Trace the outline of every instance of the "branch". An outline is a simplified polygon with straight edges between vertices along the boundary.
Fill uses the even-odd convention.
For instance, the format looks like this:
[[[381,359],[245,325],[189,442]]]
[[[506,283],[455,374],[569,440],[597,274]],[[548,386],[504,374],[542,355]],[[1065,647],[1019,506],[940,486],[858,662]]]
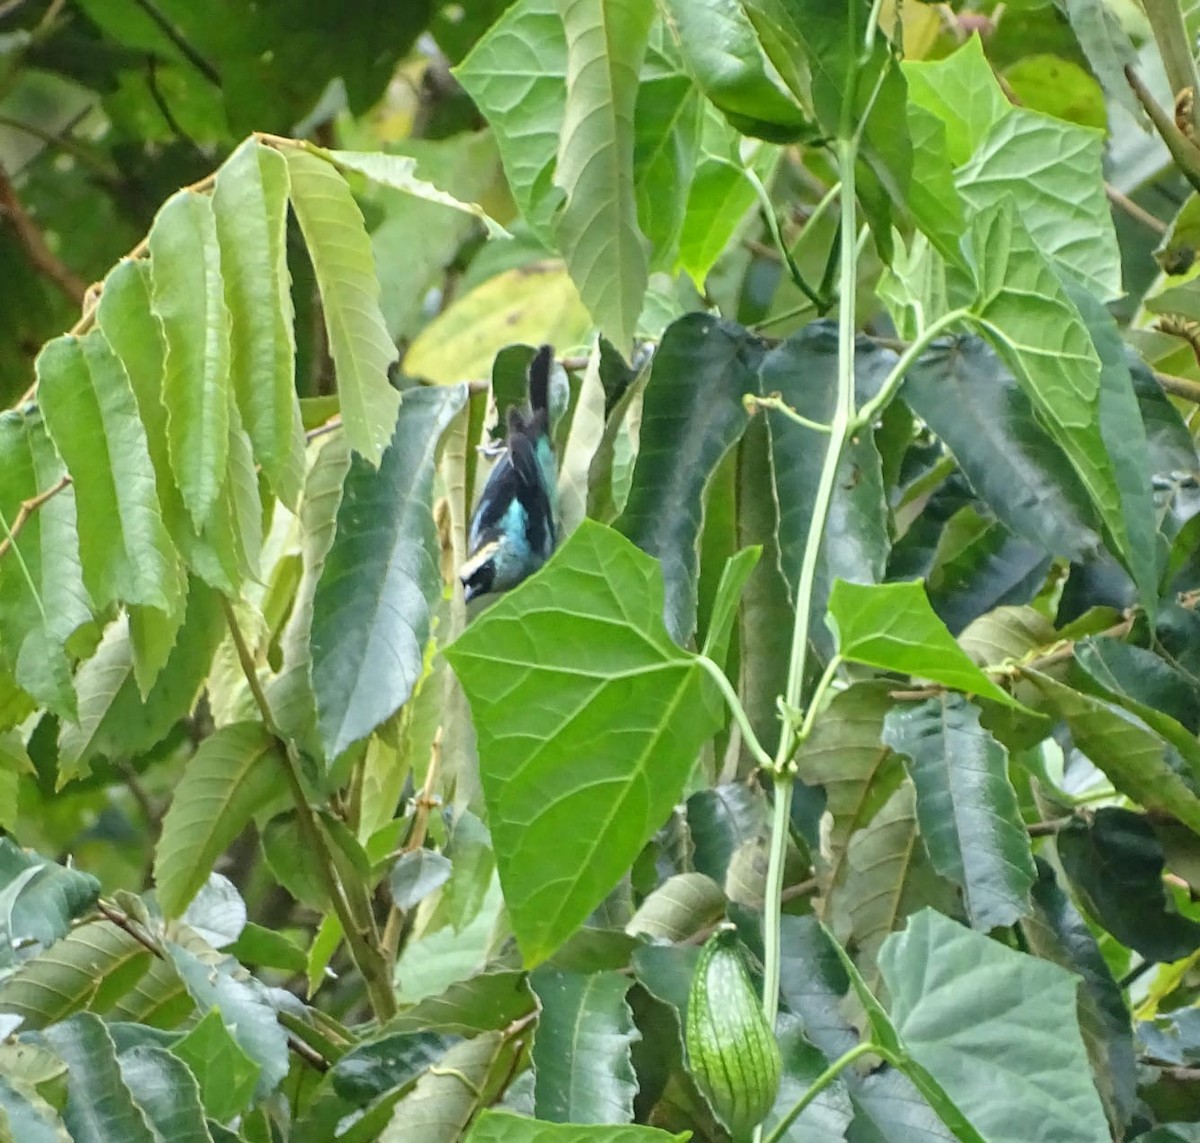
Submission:
[[[1195,100],[1200,83],[1191,50],[1191,43],[1178,0],[1143,0],[1143,8],[1157,44],[1171,90],[1176,100],[1176,121],[1187,136],[1195,138],[1200,127]]]
[[[215,67],[197,51],[152,0],[134,0],[137,4],[190,63],[213,85],[220,87],[221,83],[220,76]]]
[[[22,502],[6,537],[0,540],[0,559],[4,556],[10,548],[21,530],[37,509],[72,483],[71,477],[65,473],[53,486],[31,498]]]
[[[1153,376],[1165,392],[1185,399],[1194,404],[1200,405],[1200,383],[1178,376],[1155,371]]]
[[[41,231],[23,207],[7,174],[0,167],[0,216],[7,217],[16,238],[36,270],[59,289],[68,299],[77,305],[82,305],[87,289],[86,283],[58,258],[48,245]]]

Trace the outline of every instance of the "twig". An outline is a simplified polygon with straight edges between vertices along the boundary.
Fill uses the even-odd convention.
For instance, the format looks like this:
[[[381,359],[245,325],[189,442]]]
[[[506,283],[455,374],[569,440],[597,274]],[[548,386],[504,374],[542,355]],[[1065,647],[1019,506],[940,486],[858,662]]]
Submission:
[[[215,86],[221,87],[220,75],[215,67],[197,51],[152,0],[134,0],[138,5],[188,61],[207,79]]]
[[[1200,406],[1200,382],[1193,381],[1179,376],[1155,371],[1154,377],[1164,391],[1168,393],[1182,398]]]
[[[1073,815],[1062,818],[1033,823],[1026,826],[1026,832],[1030,838],[1035,838],[1055,835],[1067,826],[1074,820]]]
[[[58,258],[48,245],[41,231],[23,207],[7,174],[0,167],[0,214],[7,217],[17,239],[36,270],[59,289],[68,299],[76,304],[82,304],[87,290],[87,284]]]
[[[67,487],[72,483],[71,477],[65,473],[55,485],[31,498],[22,502],[6,537],[0,540],[0,559],[5,555],[21,530],[35,511],[47,501]]]
[[[1165,234],[1168,229],[1168,225],[1132,200],[1109,183],[1105,182],[1104,186],[1106,195],[1110,201],[1131,217],[1159,235]]]

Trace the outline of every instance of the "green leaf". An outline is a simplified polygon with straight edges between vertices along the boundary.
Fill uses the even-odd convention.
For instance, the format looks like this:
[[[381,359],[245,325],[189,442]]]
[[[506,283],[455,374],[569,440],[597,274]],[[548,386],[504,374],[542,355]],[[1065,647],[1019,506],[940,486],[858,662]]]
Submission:
[[[21,849],[11,839],[0,837],[0,967],[11,967],[30,953],[28,948],[17,949],[34,942],[46,950],[68,932],[71,921],[95,903],[100,891],[99,881],[89,874],[61,866]]]
[[[289,169],[283,156],[251,139],[242,144],[218,171],[213,196],[226,300],[232,318],[230,368],[234,395],[257,458],[274,491],[285,504],[294,509],[303,481],[304,439],[295,387],[295,353],[294,316],[287,263],[286,232]]]
[[[1087,329],[1058,279],[1017,217],[1004,202],[988,213],[976,215],[970,238],[980,287],[976,311],[988,336],[1016,374],[1054,438],[1067,455],[1117,544],[1116,551],[1126,562],[1132,561],[1115,473],[1099,427],[1100,397],[1100,364]],[[1036,307],[1028,304],[1030,295],[1039,298]]]
[[[826,656],[830,652],[829,637],[819,624],[835,577],[866,584],[882,581],[890,545],[887,509],[879,455],[871,434],[863,433],[843,449],[821,548],[821,558],[812,597],[810,637]],[[828,436],[804,427],[777,413],[768,413],[776,501],[779,506],[780,564],[785,582],[795,598]],[[770,352],[762,362],[761,385],[763,393],[779,392],[786,404],[817,424],[829,424],[834,411],[837,370],[837,333],[833,322],[814,322]],[[871,393],[881,385],[896,361],[895,354],[863,339],[855,346],[855,383]]]
[[[496,970],[482,973],[464,981],[452,983],[442,994],[428,997],[407,1009],[385,1026],[391,1031],[412,1033],[427,1030],[449,1035],[469,1036],[484,1031],[499,1030],[535,1011],[535,999],[529,987],[527,974],[513,970]]]
[[[438,541],[431,508],[435,455],[442,432],[466,402],[464,387],[410,390],[403,401],[391,443],[376,470],[363,460],[353,462],[346,479],[335,539],[325,558],[314,598],[311,637],[313,678],[322,743],[330,760],[385,721],[409,698],[424,669],[424,653],[430,630],[430,610],[441,592]]]
[[[1078,974],[1082,979],[1078,1000],[1079,1023],[1092,1067],[1092,1073],[1113,1129],[1118,1130],[1129,1120],[1136,1096],[1137,1076],[1130,1014],[1123,996],[1088,925],[1056,881],[1052,868],[1045,862],[1038,861],[1038,879],[1033,888],[1034,911],[1020,926],[1032,953]]]
[[[682,1143],[691,1136],[687,1131],[676,1134],[645,1126],[584,1126],[552,1124],[534,1121],[528,1118],[503,1111],[486,1110],[478,1117],[465,1143],[667,1143],[671,1141]]]
[[[509,186],[522,215],[538,239],[549,246],[553,240],[552,218],[563,197],[552,179],[564,116],[564,91],[567,66],[566,36],[556,0],[518,0],[492,26],[453,73],[484,114],[495,133]]]
[[[47,344],[37,361],[39,403],[48,427],[72,477],[79,511],[81,556],[85,583],[95,603],[102,608],[113,602],[142,604],[172,616],[182,604],[182,582],[177,558],[160,514],[146,438],[126,371],[100,332],[94,331],[83,338],[61,337]]]
[[[721,157],[705,155],[698,164],[690,186],[679,242],[678,268],[684,269],[698,289],[703,289],[707,276],[746,215],[758,201],[753,187],[740,167]]]
[[[25,1028],[34,1029],[50,1025],[89,1005],[101,1007],[129,989],[148,968],[152,956],[145,946],[106,919],[80,925],[46,951],[27,961],[0,984],[0,1011],[22,1016]]]
[[[776,67],[745,8],[738,0],[667,0],[667,12],[673,34],[677,36],[685,64],[708,100],[725,114],[739,131],[777,142],[792,141],[814,131],[801,106]]]
[[[207,1115],[219,1121],[226,1121],[245,1110],[253,1097],[261,1068],[232,1035],[222,1020],[222,1013],[215,1008],[207,1011],[182,1039],[171,1046],[170,1053],[185,1063],[198,1081],[200,1098]]]
[[[917,811],[922,835],[936,871],[962,886],[971,926],[983,931],[1010,925],[1029,911],[1029,892],[1036,875],[1029,841],[1007,773],[1007,751],[979,724],[979,711],[959,694],[948,694],[888,712],[882,741],[911,760],[909,771],[917,791]]]
[[[557,1123],[626,1124],[633,1119],[633,1101],[639,1087],[630,1058],[631,1046],[638,1035],[625,995],[632,983],[628,977],[612,971],[583,975],[542,966],[530,977],[541,1008],[532,1054],[535,1077],[535,1114],[538,1119]]]
[[[484,224],[491,239],[511,237],[508,231],[487,214],[478,204],[463,202],[416,175],[417,161],[414,157],[380,152],[355,152],[315,148],[315,152],[342,170],[355,171],[378,183],[417,198],[469,214]]]
[[[1051,554],[1079,561],[1098,554],[1100,543],[1087,495],[1062,451],[1042,429],[1029,398],[1019,389],[1014,378],[986,343],[974,337],[937,344],[919,358],[905,376],[902,392],[905,401],[947,445],[975,490],[1007,528]]]
[[[1002,606],[976,619],[957,636],[959,644],[977,666],[993,667],[1022,660],[1032,653],[1051,646],[1058,641],[1059,636],[1047,618],[1032,607]]]
[[[1026,668],[1023,672],[1040,690],[1054,713],[1065,721],[1076,746],[1109,777],[1115,787],[1146,809],[1159,811],[1179,819],[1195,833],[1200,834],[1200,798],[1189,782],[1190,771],[1167,743],[1138,717],[1116,704],[1080,692],[1042,673]]]
[[[424,848],[402,854],[390,871],[389,884],[394,906],[398,909],[406,910],[412,908],[446,882],[451,874],[451,861],[441,854]]]
[[[838,579],[830,592],[829,615],[838,637],[838,652],[844,659],[928,679],[946,686],[1019,708],[1019,704],[973,664],[933,612],[920,582],[872,586],[852,584]]]
[[[280,765],[275,757],[276,744],[259,723],[235,723],[218,730],[204,740],[186,768],[162,824],[162,835],[155,850],[154,876],[158,889],[158,901],[168,916],[179,916],[207,879],[213,865],[280,785]]]
[[[647,242],[638,227],[636,198],[633,183],[634,117],[640,70],[655,9],[639,0],[562,0],[560,7],[567,44],[566,97],[554,182],[565,194],[565,202],[554,221],[554,234],[582,299],[600,328],[622,352],[631,348],[648,281]]]
[[[17,684],[40,704],[44,704],[61,717],[74,718],[76,705],[64,646],[68,638],[91,617],[91,605],[82,580],[74,489],[69,487],[46,500],[31,516],[0,565],[0,627],[5,635],[0,653],[7,657]],[[51,490],[66,474],[46,430],[40,415],[0,414],[0,528],[6,540],[23,502]]]
[[[95,1014],[81,1013],[50,1027],[42,1033],[49,1045],[68,1066],[68,1097],[62,1116],[75,1143],[107,1143],[119,1139],[124,1143],[154,1143],[157,1137],[148,1124],[145,1114],[122,1081],[113,1041],[103,1022]]]
[[[265,986],[255,979],[239,980],[229,974],[226,965],[214,966],[205,963],[180,945],[172,943],[167,946],[168,954],[191,996],[201,1010],[217,1009],[226,1027],[241,1048],[261,1069],[256,1086],[257,1098],[264,1098],[276,1089],[288,1071],[287,1038],[266,995]]]
[[[185,189],[172,196],[160,210],[149,235],[153,311],[160,320],[166,348],[162,395],[166,409],[170,464],[184,502],[197,529],[208,523],[225,481],[230,417],[230,315],[226,304],[215,215],[211,197]]]
[[[1170,906],[1163,885],[1164,859],[1161,845],[1145,815],[1109,805],[1098,810],[1090,823],[1074,821],[1057,835],[1056,845],[1063,866],[1091,915],[1120,941],[1150,961],[1169,962],[1189,956],[1200,946],[1200,924],[1176,913]]]
[[[666,625],[674,640],[685,645],[695,631],[699,566],[698,547],[702,525],[705,488],[714,471],[745,429],[748,419],[741,398],[757,389],[756,369],[761,358],[760,342],[742,327],[702,314],[688,314],[669,327],[656,354],[644,394],[639,450],[629,497],[617,528],[662,564],[667,598]]]
[[[335,365],[345,434],[351,448],[376,468],[393,434],[401,396],[388,381],[388,369],[398,356],[379,309],[379,288],[371,246],[361,213],[346,183],[330,164],[306,152],[289,148],[286,154],[290,179],[290,198],[308,250],[319,289],[330,350]]]
[[[0,1139],[4,1139],[6,1143],[31,1143],[72,1143],[71,1137],[51,1106],[26,1087],[13,1084],[5,1075],[0,1074]]]
[[[880,955],[880,965],[892,1000],[891,1015],[907,1052],[930,1072],[986,1139],[1052,1138],[1061,1143],[1093,1143],[1108,1136],[1107,1124],[1088,1070],[1076,1016],[1076,978],[1063,969],[1012,950],[927,909],[910,920],[907,930],[888,939]]]
[[[807,1039],[802,1022],[785,1013],[778,1019],[776,1030],[783,1066],[780,1088],[774,1107],[764,1121],[764,1131],[767,1135],[805,1094],[828,1067],[827,1058]],[[848,1090],[840,1078],[818,1095],[779,1139],[784,1143],[816,1143],[827,1140],[831,1143],[842,1143],[855,1114]]]
[[[662,622],[662,590],[658,563],[605,527],[585,520],[545,567],[475,621],[446,654],[471,702],[479,744],[482,782],[508,913],[528,965],[544,960],[581,924],[628,868],[677,801],[700,746],[720,725],[722,713],[715,689],[692,657],[673,644]],[[589,832],[576,829],[580,813],[600,827]],[[582,750],[590,757],[585,771],[576,764]]]
[[[1116,12],[1103,0],[1056,0],[1057,7],[1065,12],[1080,48],[1085,55],[1092,71],[1103,87],[1105,94],[1119,103],[1141,123],[1144,113],[1126,78],[1125,67],[1137,65],[1138,55]]]
[[[961,264],[962,256],[959,239],[965,229],[963,202],[954,183],[953,169],[947,151],[947,126],[941,119],[910,99],[907,106],[907,125],[912,143],[912,176],[907,204],[919,226],[941,255],[950,263]]]
[[[726,896],[718,882],[703,873],[685,872],[669,877],[647,895],[625,928],[629,935],[671,941],[683,940],[723,917],[726,907]],[[721,882],[726,880],[722,871]]]
[[[197,1080],[177,1056],[160,1047],[144,1044],[122,1052],[118,1058],[120,1076],[158,1135],[175,1143],[213,1143],[206,1125]]]

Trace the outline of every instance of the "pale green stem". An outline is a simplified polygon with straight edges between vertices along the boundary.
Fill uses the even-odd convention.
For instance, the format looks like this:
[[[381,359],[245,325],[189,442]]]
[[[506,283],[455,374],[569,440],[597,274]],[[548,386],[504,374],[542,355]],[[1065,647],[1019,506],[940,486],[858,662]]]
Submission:
[[[880,1055],[884,1054],[880,1048],[872,1042],[868,1041],[859,1044],[842,1055],[817,1077],[801,1098],[774,1127],[763,1143],[778,1143],[792,1124],[817,1096],[837,1078],[840,1073],[860,1058],[867,1055]]]
[[[822,434],[828,434],[831,430],[829,425],[814,421],[803,416],[784,402],[781,397],[774,395],[763,397],[756,396],[751,394],[744,397],[744,403],[749,410],[761,409],[776,410],[789,419],[803,427]]]
[[[754,190],[766,219],[772,239],[792,281],[814,305],[819,307],[825,303],[805,280],[783,238],[775,211],[768,192],[762,181],[754,170],[748,166],[743,169],[743,174]]]
[[[908,370],[929,345],[950,326],[971,317],[970,308],[963,307],[944,314],[926,327],[914,341],[903,352],[876,395],[865,404],[854,419],[852,431],[856,432],[871,425],[879,414],[890,402],[899,388]]]
[[[759,764],[766,769],[772,770],[774,766],[773,760],[761,744],[732,685],[725,674],[717,664],[705,655],[697,655],[697,661],[706,671],[718,686],[734,719],[742,733],[743,740]]]
[[[813,692],[801,726],[797,734],[797,741],[801,744],[806,741],[810,734],[816,718],[823,704],[824,697],[834,679],[837,670],[843,662],[842,657],[838,654],[834,654],[826,667]]]
[[[787,838],[790,834],[790,818],[794,779],[789,771],[777,772],[774,779],[771,852],[764,892],[764,972],[762,1006],[768,1025],[774,1029],[778,1013],[781,966],[781,933],[782,895]]]

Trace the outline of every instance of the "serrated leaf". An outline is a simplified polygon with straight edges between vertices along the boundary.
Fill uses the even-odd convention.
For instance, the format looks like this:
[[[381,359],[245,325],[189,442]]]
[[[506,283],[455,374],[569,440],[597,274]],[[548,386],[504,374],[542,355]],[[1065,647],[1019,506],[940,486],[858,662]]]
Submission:
[[[586,520],[543,569],[492,607],[446,653],[471,702],[481,757],[481,777],[508,911],[527,963],[535,964],[552,953],[605,897],[664,819],[679,796],[700,744],[720,725],[721,713],[715,689],[692,658],[673,644],[661,620],[662,597],[658,564],[611,530]],[[576,765],[582,749],[591,759],[585,772]]]
[[[206,1125],[197,1080],[179,1058],[162,1048],[144,1043],[121,1053],[118,1058],[120,1077],[158,1135],[175,1143],[212,1143],[212,1137]]]
[[[28,1029],[41,1028],[59,1021],[99,999],[119,995],[132,986],[146,970],[152,957],[145,946],[106,919],[80,925],[46,951],[26,962],[13,974],[0,983],[0,1010],[22,1016]]]
[[[361,213],[346,183],[329,163],[306,152],[289,148],[286,155],[290,177],[290,198],[310,256],[321,297],[326,328],[337,377],[343,424],[350,447],[376,468],[393,434],[401,397],[388,380],[388,369],[398,357],[379,308],[379,289],[371,247]]]
[[[936,871],[963,887],[968,915],[974,928],[985,931],[1009,925],[1029,911],[1029,892],[1036,875],[1030,845],[1007,772],[1007,750],[980,726],[978,710],[959,695],[942,695],[915,705],[895,708],[886,718],[882,739],[888,746],[910,759],[909,771],[916,788],[918,817],[925,844]]]
[[[639,1038],[625,995],[631,983],[628,977],[612,971],[582,975],[542,966],[531,976],[531,985],[541,1005],[532,1056],[535,1079],[535,1112],[537,1119],[560,1123],[625,1124],[633,1118],[633,1101],[638,1088],[630,1057],[632,1043]]]
[[[304,440],[295,388],[295,353],[294,316],[287,263],[286,234],[288,190],[288,165],[280,153],[251,139],[243,143],[217,172],[213,197],[226,300],[231,316],[230,370],[234,396],[257,457],[276,495],[293,509],[303,481]]]
[[[185,189],[172,196],[159,211],[149,237],[153,311],[160,320],[166,345],[162,395],[167,409],[167,432],[170,462],[184,502],[197,529],[207,524],[225,481],[231,401],[229,368],[230,318],[224,294],[217,229],[212,202],[209,196]]]
[[[428,202],[432,202],[473,216],[485,225],[489,238],[506,238],[511,236],[507,230],[497,222],[478,204],[463,202],[416,174],[417,161],[414,157],[380,152],[355,152],[319,148],[316,152],[342,170],[356,171],[375,182]]]
[[[686,644],[695,630],[699,548],[706,485],[722,459],[745,430],[748,418],[742,403],[743,395],[757,391],[756,371],[763,352],[757,339],[742,327],[702,314],[690,314],[671,325],[658,349],[644,393],[639,450],[628,500],[616,527],[642,549],[662,562],[667,598],[666,625],[678,643]]]
[[[852,584],[838,579],[830,594],[829,617],[837,632],[839,655],[848,660],[920,677],[1019,708],[1020,704],[994,683],[971,662],[933,612],[920,582],[872,586]]]
[[[181,1039],[171,1046],[170,1052],[184,1063],[198,1080],[200,1098],[207,1115],[219,1121],[226,1121],[245,1110],[253,1095],[262,1068],[245,1051],[223,1023],[221,1011],[210,1009]]]
[[[891,1015],[905,1048],[935,1078],[984,1137],[999,1139],[1055,1138],[1056,1143],[1092,1143],[1109,1135],[1104,1114],[1089,1074],[1076,1018],[1076,977],[1061,968],[1010,949],[927,909],[911,919],[906,931],[889,938],[880,955],[880,965],[892,999]]]
[[[68,1097],[62,1116],[75,1143],[108,1143],[119,1138],[125,1143],[156,1143],[156,1137],[143,1112],[122,1080],[112,1039],[99,1017],[89,1013],[80,1013],[47,1029],[42,1033],[49,1045],[68,1066]]]
[[[311,639],[313,680],[322,742],[330,760],[385,721],[409,698],[424,670],[424,652],[430,629],[430,611],[441,590],[438,543],[431,508],[435,455],[442,432],[466,402],[465,388],[414,389],[407,394],[395,425],[395,433],[376,470],[363,461],[353,462],[346,478],[334,542],[328,552],[314,597]]]
[[[633,176],[634,150],[634,116],[641,66],[655,10],[639,0],[564,0],[559,6],[567,41],[566,98],[553,183],[565,193],[565,202],[554,218],[554,236],[584,302],[599,327],[620,350],[631,349],[649,278],[647,243],[638,226]]]
[[[277,745],[260,723],[238,723],[221,728],[205,739],[185,770],[162,824],[161,836],[155,851],[154,873],[160,904],[167,916],[179,916],[204,883],[217,859],[278,787],[282,777],[275,754]]]

